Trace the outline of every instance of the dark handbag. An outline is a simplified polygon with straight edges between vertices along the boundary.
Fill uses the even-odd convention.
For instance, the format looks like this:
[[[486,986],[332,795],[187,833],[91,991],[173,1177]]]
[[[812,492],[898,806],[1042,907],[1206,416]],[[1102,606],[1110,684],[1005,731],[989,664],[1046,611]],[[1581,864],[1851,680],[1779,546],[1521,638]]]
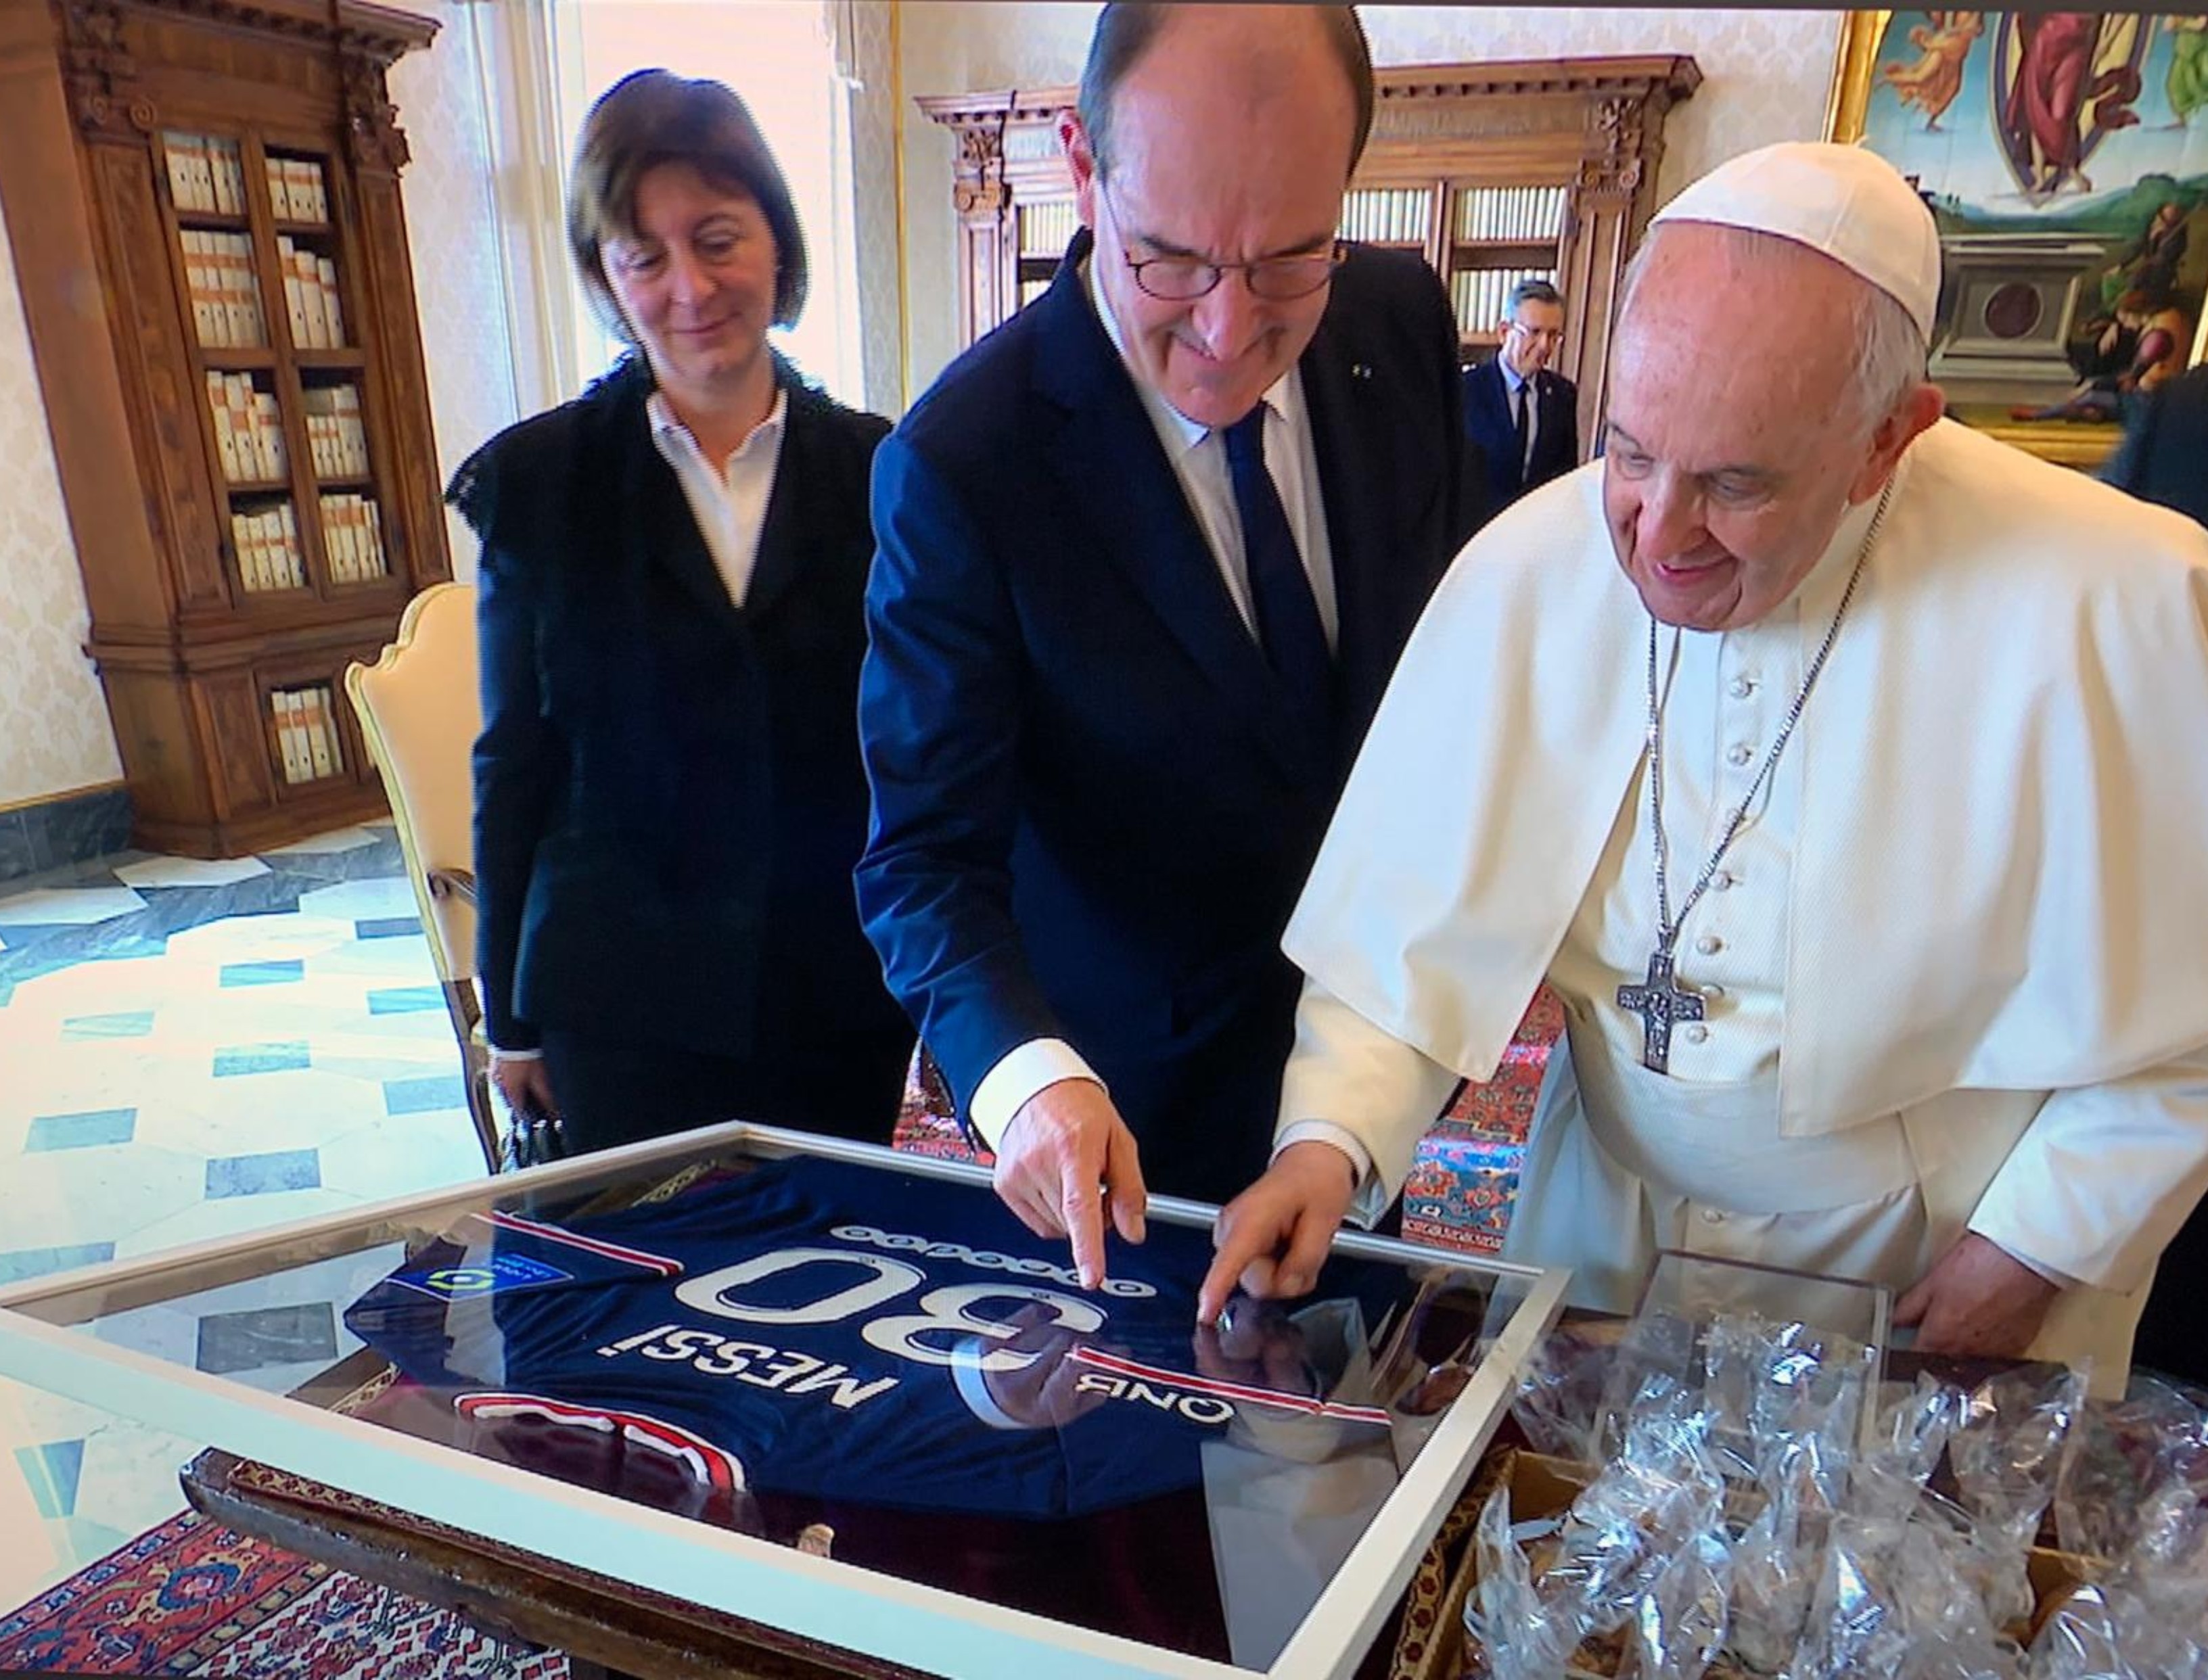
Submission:
[[[573,1154],[558,1119],[553,1115],[511,1109],[500,1146],[500,1171],[515,1171],[567,1159]]]

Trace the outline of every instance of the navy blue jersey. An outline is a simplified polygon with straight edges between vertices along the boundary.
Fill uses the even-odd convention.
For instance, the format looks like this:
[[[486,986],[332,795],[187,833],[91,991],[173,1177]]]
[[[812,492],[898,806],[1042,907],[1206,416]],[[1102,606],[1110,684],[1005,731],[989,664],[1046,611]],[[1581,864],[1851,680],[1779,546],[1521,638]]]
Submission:
[[[1330,1379],[1277,1355],[1244,1368],[1199,1353],[1194,1293],[1211,1256],[1205,1233],[1156,1224],[1141,1246],[1113,1244],[1112,1274],[1097,1291],[1082,1290],[1060,1242],[1036,1239],[984,1189],[800,1157],[697,1185],[669,1200],[554,1224],[496,1212],[469,1217],[442,1243],[370,1288],[345,1315],[348,1326],[409,1376],[447,1393],[459,1417],[478,1425],[571,1426],[664,1459],[705,1487],[1016,1518],[1078,1515],[1186,1487],[1200,1480],[1200,1444],[1239,1422],[1243,1438],[1302,1426],[1371,1443],[1388,1429],[1386,1412],[1326,1398]],[[1326,1281],[1387,1288],[1387,1269],[1335,1263]]]

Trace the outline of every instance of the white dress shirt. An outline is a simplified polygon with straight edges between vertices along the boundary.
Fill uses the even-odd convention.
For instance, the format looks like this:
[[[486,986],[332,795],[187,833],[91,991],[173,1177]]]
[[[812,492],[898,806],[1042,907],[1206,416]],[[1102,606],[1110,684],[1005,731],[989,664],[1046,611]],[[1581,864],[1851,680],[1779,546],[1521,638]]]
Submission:
[[[1251,636],[1257,636],[1257,620],[1223,435],[1179,413],[1134,372],[1119,324],[1098,300],[1086,265],[1081,279],[1107,335],[1122,359],[1215,562],[1221,584]],[[1329,645],[1339,640],[1339,613],[1315,447],[1299,368],[1293,368],[1265,392],[1264,457],[1302,559]],[[1020,1107],[1047,1085],[1071,1077],[1102,1083],[1074,1047],[1061,1039],[1042,1038],[1021,1044],[1001,1059],[976,1086],[969,1107],[972,1124],[993,1149]],[[1221,284],[1240,283],[1230,275]]]
[[[754,567],[787,423],[787,392],[778,387],[770,412],[718,469],[707,459],[690,431],[675,416],[660,392],[651,393],[646,405],[656,448],[673,470],[734,605],[743,606]]]

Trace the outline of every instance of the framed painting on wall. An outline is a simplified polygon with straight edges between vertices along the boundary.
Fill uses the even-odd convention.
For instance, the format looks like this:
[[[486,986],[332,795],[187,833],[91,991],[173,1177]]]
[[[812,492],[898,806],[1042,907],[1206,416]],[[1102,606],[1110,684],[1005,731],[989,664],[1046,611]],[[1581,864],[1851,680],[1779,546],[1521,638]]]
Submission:
[[[2056,461],[2095,465],[2113,446],[2132,398],[2203,357],[2208,327],[2208,14],[1947,11],[1855,11],[1846,16],[1828,120],[1830,138],[1861,142],[1891,160],[1919,187],[1940,226],[1945,273],[1930,367],[1957,416]]]

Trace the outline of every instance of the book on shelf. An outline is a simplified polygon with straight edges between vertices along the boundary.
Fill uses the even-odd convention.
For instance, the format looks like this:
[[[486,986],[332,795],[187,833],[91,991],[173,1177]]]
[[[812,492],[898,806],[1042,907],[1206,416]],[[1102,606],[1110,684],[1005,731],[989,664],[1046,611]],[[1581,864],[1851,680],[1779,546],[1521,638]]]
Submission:
[[[1560,186],[1473,189],[1465,189],[1460,199],[1458,238],[1464,241],[1539,243],[1561,239],[1568,204],[1568,189]]]
[[[231,531],[241,585],[248,593],[305,587],[306,579],[296,519],[288,500],[269,507],[236,510],[231,516]]]
[[[1381,243],[1421,243],[1425,237],[1430,195],[1424,188],[1365,188],[1353,190],[1346,196],[1338,237],[1349,240]]]
[[[206,348],[260,347],[267,342],[252,267],[250,241],[247,235],[206,230],[183,229],[179,237],[184,259],[188,298],[197,341]]]
[[[303,398],[313,462],[318,478],[365,477],[369,471],[367,447],[357,385],[307,387]]]
[[[270,156],[266,160],[268,189],[273,214],[280,220],[304,223],[325,222],[328,219],[326,186],[321,164],[314,160]]]
[[[178,212],[242,216],[245,213],[244,174],[237,141],[223,137],[165,130],[162,137],[164,159],[171,201]]]
[[[279,757],[285,783],[292,785],[328,778],[344,773],[345,765],[339,732],[335,721],[330,688],[321,684],[304,687],[272,690],[269,698],[271,715],[277,729]]]
[[[389,570],[381,537],[379,513],[375,501],[349,492],[326,492],[320,497],[325,550],[332,581],[345,583],[372,581],[389,575]]]
[[[331,349],[345,347],[343,321],[339,302],[335,264],[284,235],[277,240],[289,324],[295,347],[304,349]]]
[[[208,369],[205,376],[219,463],[225,483],[233,485],[280,482],[288,476],[289,465],[280,414],[274,393],[257,388],[249,375]]]

